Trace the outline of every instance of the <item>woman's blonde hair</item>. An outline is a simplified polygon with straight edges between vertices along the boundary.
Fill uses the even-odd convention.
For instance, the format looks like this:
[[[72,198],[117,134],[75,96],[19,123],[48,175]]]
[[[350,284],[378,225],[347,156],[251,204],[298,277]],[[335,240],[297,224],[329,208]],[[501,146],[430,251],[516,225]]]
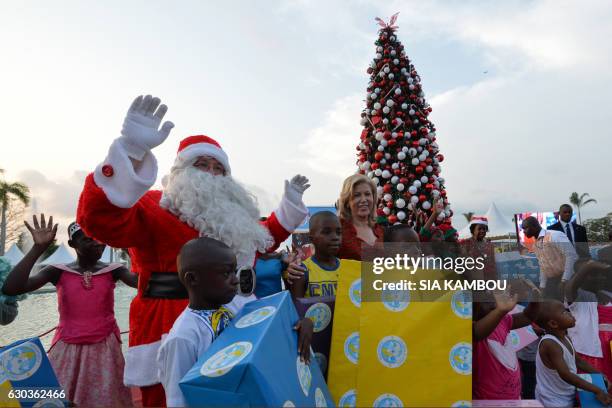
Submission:
[[[337,202],[337,207],[339,218],[343,221],[352,221],[352,215],[350,205],[356,186],[360,184],[365,184],[369,186],[373,197],[373,202],[368,221],[370,225],[374,225],[375,219],[375,210],[377,202],[377,191],[376,186],[373,181],[366,176],[361,174],[354,174],[344,180],[340,196]]]

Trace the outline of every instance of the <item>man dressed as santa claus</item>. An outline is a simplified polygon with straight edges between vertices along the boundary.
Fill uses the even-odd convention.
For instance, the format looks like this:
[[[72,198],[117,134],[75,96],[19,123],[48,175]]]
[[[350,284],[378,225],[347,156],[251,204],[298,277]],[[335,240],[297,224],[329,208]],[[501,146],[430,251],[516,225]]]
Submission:
[[[175,320],[188,304],[187,292],[178,279],[176,263],[177,253],[186,242],[199,236],[208,236],[224,242],[236,252],[239,266],[252,267],[258,253],[270,252],[277,248],[304,219],[308,213],[301,196],[309,186],[306,178],[298,175],[285,182],[284,195],[278,208],[262,223],[254,196],[232,178],[228,157],[219,144],[211,138],[203,135],[188,137],[181,141],[174,165],[162,181],[163,190],[150,190],[157,178],[157,162],[151,150],[165,141],[174,125],[169,121],[160,126],[167,109],[166,105],[160,105],[160,99],[148,95],[136,97],[127,114],[120,137],[113,142],[106,158],[87,178],[79,202],[77,219],[86,234],[113,247],[128,248],[132,263],[132,269],[139,275],[138,292],[130,307],[130,331],[124,378],[125,385],[141,387],[144,406],[160,406],[165,404],[164,393],[157,376],[156,357],[162,335],[170,330]]]

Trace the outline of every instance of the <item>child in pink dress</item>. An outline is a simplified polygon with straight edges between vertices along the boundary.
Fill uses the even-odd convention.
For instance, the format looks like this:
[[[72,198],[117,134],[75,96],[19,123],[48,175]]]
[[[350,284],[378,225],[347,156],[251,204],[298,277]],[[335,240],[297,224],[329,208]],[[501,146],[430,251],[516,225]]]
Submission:
[[[472,388],[473,399],[486,400],[519,400],[521,393],[521,372],[516,352],[511,343],[510,336],[510,331],[530,324],[537,314],[537,302],[530,302],[523,312],[515,314],[508,314],[517,304],[518,295],[510,296],[506,294],[491,295],[491,302],[474,302],[473,341],[474,346]],[[539,291],[531,284],[534,296],[539,297]]]
[[[76,250],[78,259],[74,263],[47,266],[34,276],[29,276],[35,262],[54,240],[58,225],[53,226],[52,216],[47,224],[42,214],[40,223],[34,215],[34,228],[25,222],[34,239],[34,246],[9,274],[2,289],[5,294],[15,295],[34,291],[50,281],[57,287],[59,321],[49,354],[49,358],[60,383],[66,392],[67,399],[79,406],[132,406],[130,390],[123,385],[124,359],[121,350],[120,332],[114,316],[114,294],[115,282],[119,279],[131,287],[137,287],[137,277],[120,264],[107,264],[98,262],[106,246],[86,236],[75,222],[69,226],[69,245]]]

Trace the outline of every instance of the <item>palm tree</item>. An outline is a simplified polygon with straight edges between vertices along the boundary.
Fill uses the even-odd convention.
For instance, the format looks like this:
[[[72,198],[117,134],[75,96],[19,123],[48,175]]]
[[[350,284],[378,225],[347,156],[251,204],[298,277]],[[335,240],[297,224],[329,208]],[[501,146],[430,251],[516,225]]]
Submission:
[[[466,219],[468,223],[469,223],[474,215],[474,212],[467,212],[469,213],[464,213],[462,214]]]
[[[598,203],[595,199],[589,197],[589,193],[584,193],[579,196],[577,192],[573,192],[570,196],[570,203],[576,207],[578,214],[579,224],[582,224],[581,219],[581,214],[580,209],[586,205],[592,203]],[[586,201],[585,198],[589,198]]]
[[[5,249],[7,229],[7,212],[11,197],[21,201],[24,205],[28,205],[30,200],[29,189],[25,184],[17,182],[13,183],[10,183],[0,179],[0,204],[1,208],[0,231],[0,256],[4,255]]]

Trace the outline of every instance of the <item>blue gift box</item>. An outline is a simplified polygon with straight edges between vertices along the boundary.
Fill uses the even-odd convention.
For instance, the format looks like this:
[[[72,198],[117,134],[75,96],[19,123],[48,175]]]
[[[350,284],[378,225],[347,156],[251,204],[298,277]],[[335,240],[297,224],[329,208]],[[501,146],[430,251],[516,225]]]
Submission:
[[[289,294],[285,291],[247,304],[184,377],[180,383],[180,387],[189,406],[238,406],[242,407],[265,406],[333,406],[333,401],[321,372],[314,359],[307,365],[300,361],[297,351],[297,332],[293,329],[299,318]]]
[[[28,407],[37,406],[64,407],[65,394],[59,383],[42,345],[38,337],[20,340],[0,349],[0,405],[5,406]]]
[[[596,398],[595,394],[585,390],[578,389],[578,395],[580,402],[581,408],[589,408],[604,407],[604,405]],[[585,380],[605,391],[606,389],[604,381],[602,374],[577,374]]]

